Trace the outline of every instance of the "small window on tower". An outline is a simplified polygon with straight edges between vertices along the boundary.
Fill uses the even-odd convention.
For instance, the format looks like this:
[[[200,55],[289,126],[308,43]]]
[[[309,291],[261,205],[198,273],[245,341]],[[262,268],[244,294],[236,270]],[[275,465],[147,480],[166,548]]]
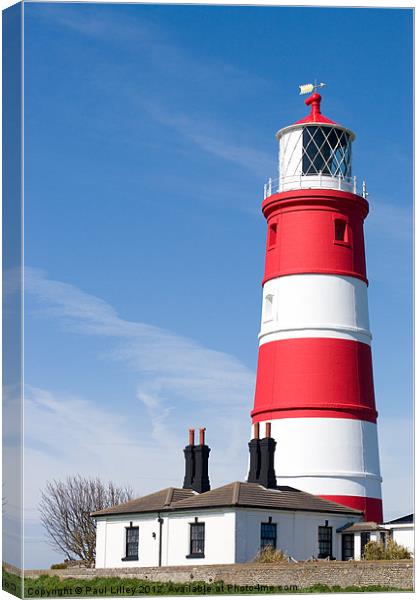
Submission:
[[[335,222],[335,241],[342,242],[348,242],[348,230],[346,221],[340,219],[336,219]]]
[[[271,223],[269,227],[269,240],[268,247],[271,248],[275,246],[277,241],[277,223]]]
[[[264,323],[273,319],[273,309],[274,297],[272,294],[268,294],[265,298],[264,307]]]

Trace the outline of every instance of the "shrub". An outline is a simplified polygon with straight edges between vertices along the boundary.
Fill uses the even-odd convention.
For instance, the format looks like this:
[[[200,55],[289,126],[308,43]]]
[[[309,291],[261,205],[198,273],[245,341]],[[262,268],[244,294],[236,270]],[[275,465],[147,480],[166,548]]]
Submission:
[[[374,541],[370,541],[365,545],[362,558],[365,560],[385,560],[385,545],[381,542]]]
[[[287,562],[287,557],[285,553],[281,550],[277,550],[270,546],[267,546],[259,551],[254,560],[254,562],[263,563],[272,563]]]
[[[48,482],[41,494],[41,501],[39,507],[42,523],[47,533],[50,545],[62,555],[75,558],[91,565],[95,559],[96,537],[96,529],[95,520],[90,517],[91,513],[132,499],[133,494],[130,488],[121,488],[111,482],[105,483],[96,477],[84,477],[80,475],[69,476],[63,481],[55,480]]]
[[[407,559],[411,558],[411,553],[405,547],[398,544],[390,538],[385,545],[381,542],[373,541],[368,542],[365,546],[362,559],[366,560],[392,560]]]
[[[52,564],[50,568],[54,570],[55,569],[67,569],[68,567],[68,563],[64,562],[62,563],[60,563]]]
[[[390,560],[407,559],[411,558],[411,554],[407,548],[403,546],[398,544],[394,540],[390,539],[387,544],[385,551],[385,559]]]

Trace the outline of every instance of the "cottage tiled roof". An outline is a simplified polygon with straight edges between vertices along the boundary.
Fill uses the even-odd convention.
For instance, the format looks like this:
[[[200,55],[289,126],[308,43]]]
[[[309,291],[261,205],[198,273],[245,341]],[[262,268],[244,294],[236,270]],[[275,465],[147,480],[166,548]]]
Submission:
[[[256,483],[234,482],[201,494],[178,501],[171,506],[172,510],[206,508],[231,506],[304,511],[341,513],[358,515],[362,512],[319,497],[288,486],[281,486],[276,489],[269,489]]]
[[[386,524],[413,524],[414,520],[414,514],[410,514],[387,522]]]
[[[356,523],[349,524],[345,526],[336,531],[343,533],[360,532],[377,531],[381,531],[386,529],[375,522],[358,522]]]
[[[138,513],[166,511],[196,510],[221,507],[238,507],[259,508],[283,510],[320,512],[353,515],[360,515],[362,512],[302,491],[286,486],[281,486],[276,489],[268,489],[258,484],[243,482],[234,482],[201,494],[188,490],[176,488],[168,488],[147,496],[107,509],[95,512],[91,516],[101,516],[117,514]]]
[[[92,513],[91,516],[98,516],[118,514],[153,512],[165,510],[169,508],[172,504],[196,494],[193,490],[169,487],[148,495],[134,499],[124,503],[108,508],[103,509]]]

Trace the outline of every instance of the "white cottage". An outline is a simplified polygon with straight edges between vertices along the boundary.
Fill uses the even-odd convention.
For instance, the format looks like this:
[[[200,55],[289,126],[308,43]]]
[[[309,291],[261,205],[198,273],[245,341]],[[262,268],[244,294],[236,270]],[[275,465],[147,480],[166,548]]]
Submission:
[[[338,530],[342,537],[342,560],[349,560],[353,559],[357,560],[361,560],[363,556],[366,544],[371,541],[386,543],[387,539],[387,532],[385,528],[375,522],[359,522],[357,523],[349,523]]]
[[[384,528],[388,530],[391,538],[397,543],[405,547],[413,554],[414,552],[414,514],[410,514],[390,521],[384,524]]]
[[[340,529],[361,520],[362,516],[360,512],[292,488],[268,489],[259,484],[243,482],[235,482],[201,494],[191,490],[168,488],[117,506],[94,513],[97,524],[96,568],[103,568],[214,564],[244,563],[252,560],[261,548],[268,546],[283,550],[286,554],[298,560],[318,557],[343,559]]]
[[[298,561],[313,557],[337,559],[352,559],[343,543],[342,531],[363,520],[362,512],[287,486],[277,486],[274,470],[275,443],[268,426],[265,439],[254,438],[249,444],[250,454],[248,482],[235,482],[210,490],[208,471],[209,448],[204,442],[204,428],[200,432],[200,444],[194,445],[194,434],[191,429],[189,443],[184,450],[186,466],[183,488],[167,488],[143,497],[93,513],[97,525],[96,568],[138,567],[245,563],[252,560],[262,548],[269,546],[281,550]]]
[[[379,524],[375,522],[364,522],[350,523],[338,530],[342,537],[342,551],[343,560],[353,559],[359,560],[363,557],[364,549],[367,543],[371,541],[380,542],[386,545],[388,540],[392,539],[398,544],[406,548],[412,555],[414,552],[414,532],[413,513],[383,524]]]

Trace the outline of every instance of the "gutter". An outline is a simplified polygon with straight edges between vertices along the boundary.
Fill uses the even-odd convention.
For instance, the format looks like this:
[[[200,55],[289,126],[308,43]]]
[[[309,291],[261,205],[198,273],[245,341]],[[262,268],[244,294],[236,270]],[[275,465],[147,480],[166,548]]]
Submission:
[[[237,507],[267,510],[290,511],[324,513],[342,515],[351,515],[358,516],[364,513],[362,510],[353,509],[345,510],[344,506],[342,510],[336,510],[320,509],[293,507],[287,507],[263,506],[255,504],[247,504],[235,503],[229,502],[231,503],[222,503],[209,506],[200,506],[178,507],[174,505],[171,507],[165,508],[158,510],[150,510],[126,512],[117,513],[117,512],[98,515],[94,516],[94,518],[119,517],[131,514],[135,515],[157,513],[163,512],[169,514],[175,512],[186,511],[184,512],[190,511],[194,512],[198,510],[209,510],[221,508],[233,508]]]
[[[163,523],[164,521],[159,512],[158,514],[158,518],[157,520],[159,524],[159,540],[158,561],[158,567],[162,566],[162,537]]]

